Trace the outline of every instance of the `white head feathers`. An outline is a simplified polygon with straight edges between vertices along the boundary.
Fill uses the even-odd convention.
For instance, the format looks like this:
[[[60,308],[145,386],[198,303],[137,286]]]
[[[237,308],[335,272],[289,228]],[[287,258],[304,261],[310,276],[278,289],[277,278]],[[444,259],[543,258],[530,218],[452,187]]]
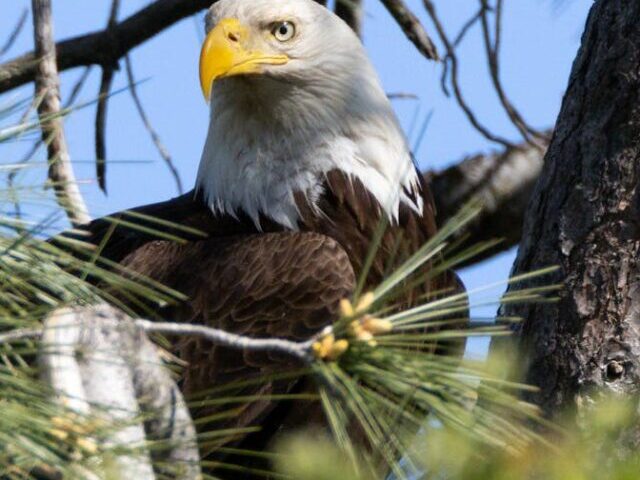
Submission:
[[[208,31],[223,18],[236,18],[260,39],[261,44],[275,53],[286,54],[290,59],[285,65],[269,65],[258,75],[240,75],[216,80],[213,87],[209,130],[198,173],[197,186],[213,210],[234,215],[242,209],[257,223],[260,213],[291,229],[297,229],[298,214],[293,192],[302,191],[312,204],[321,196],[324,174],[336,168],[359,180],[373,194],[392,221],[397,218],[400,201],[420,212],[423,204],[413,202],[404,192],[417,192],[418,180],[407,144],[391,106],[358,38],[345,23],[327,9],[312,0],[220,0],[211,9],[207,18]],[[294,24],[296,36],[285,42],[268,39],[268,26],[284,21]]]

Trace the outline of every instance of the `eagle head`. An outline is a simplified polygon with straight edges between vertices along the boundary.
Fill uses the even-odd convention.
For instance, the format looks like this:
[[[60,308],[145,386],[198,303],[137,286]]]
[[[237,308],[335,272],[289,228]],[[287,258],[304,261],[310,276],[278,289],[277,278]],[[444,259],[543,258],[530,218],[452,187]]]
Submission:
[[[359,39],[343,21],[329,10],[312,0],[220,0],[211,7],[206,18],[206,35],[200,58],[200,80],[204,95],[210,103],[210,125],[198,173],[197,186],[214,212],[236,215],[240,210],[249,215],[259,228],[259,217],[263,215],[291,229],[297,229],[299,214],[295,194],[302,194],[313,208],[323,193],[326,173],[338,169],[349,177],[360,181],[376,199],[391,221],[396,220],[400,203],[405,203],[418,212],[422,211],[417,174],[408,146],[389,101]]]

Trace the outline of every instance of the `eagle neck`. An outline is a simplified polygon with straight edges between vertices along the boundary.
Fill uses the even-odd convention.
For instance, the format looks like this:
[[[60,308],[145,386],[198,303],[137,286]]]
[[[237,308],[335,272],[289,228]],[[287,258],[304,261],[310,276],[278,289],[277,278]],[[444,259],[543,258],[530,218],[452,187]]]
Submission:
[[[417,175],[407,146],[387,99],[381,91],[374,92],[383,102],[373,102],[368,98],[361,98],[368,88],[355,89],[349,102],[337,101],[330,90],[320,99],[321,91],[310,85],[283,84],[274,79],[249,79],[241,77],[226,79],[214,88],[209,130],[198,173],[196,186],[213,212],[236,216],[240,212],[246,213],[260,229],[261,214],[292,230],[299,229],[300,212],[297,198],[303,197],[312,208],[318,208],[328,172],[338,170],[348,178],[357,179],[377,200],[393,223],[397,220],[399,205],[404,202],[419,212],[422,208],[421,201],[411,200],[419,197],[406,193],[418,190]],[[364,110],[356,105],[375,105]],[[344,85],[336,90],[344,91]]]

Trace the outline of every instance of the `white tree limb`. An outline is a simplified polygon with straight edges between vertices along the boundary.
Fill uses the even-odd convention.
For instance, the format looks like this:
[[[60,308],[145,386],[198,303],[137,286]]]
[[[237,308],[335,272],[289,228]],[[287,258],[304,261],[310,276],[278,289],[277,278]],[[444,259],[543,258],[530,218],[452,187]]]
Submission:
[[[67,147],[61,115],[59,79],[56,58],[56,48],[53,38],[53,31],[51,5],[51,0],[32,0],[34,32],[35,53],[37,60],[37,66],[35,76],[35,98],[42,99],[39,104],[38,111],[41,124],[42,137],[48,148],[49,178],[53,185],[58,202],[65,211],[72,225],[77,226],[87,223],[91,220],[89,213],[76,181]]]
[[[81,415],[97,416],[113,427],[102,446],[107,449],[120,446],[134,452],[115,456],[109,471],[118,478],[154,480],[157,472],[170,477],[190,480],[201,478],[195,430],[181,393],[162,364],[157,349],[147,338],[145,333],[125,314],[107,305],[93,307],[57,310],[47,318],[42,332],[39,358],[43,379],[58,392],[59,401]],[[148,440],[160,441],[164,447],[155,456],[155,460],[161,460],[167,465],[154,471],[154,454],[145,446]]]

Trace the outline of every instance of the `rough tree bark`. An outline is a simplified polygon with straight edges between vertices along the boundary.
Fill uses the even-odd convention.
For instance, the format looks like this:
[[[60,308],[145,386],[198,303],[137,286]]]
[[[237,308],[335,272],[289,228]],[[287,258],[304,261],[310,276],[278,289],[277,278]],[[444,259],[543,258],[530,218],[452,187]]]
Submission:
[[[599,0],[592,6],[580,49],[572,70],[562,107],[541,175],[525,216],[523,239],[514,269],[517,274],[553,264],[561,266],[555,280],[565,282],[559,303],[528,305],[509,308],[506,313],[523,316],[524,320],[518,331],[520,345],[528,355],[527,380],[541,389],[534,399],[549,415],[572,403],[595,399],[603,392],[632,393],[640,390],[640,181],[640,2],[624,0]]]

